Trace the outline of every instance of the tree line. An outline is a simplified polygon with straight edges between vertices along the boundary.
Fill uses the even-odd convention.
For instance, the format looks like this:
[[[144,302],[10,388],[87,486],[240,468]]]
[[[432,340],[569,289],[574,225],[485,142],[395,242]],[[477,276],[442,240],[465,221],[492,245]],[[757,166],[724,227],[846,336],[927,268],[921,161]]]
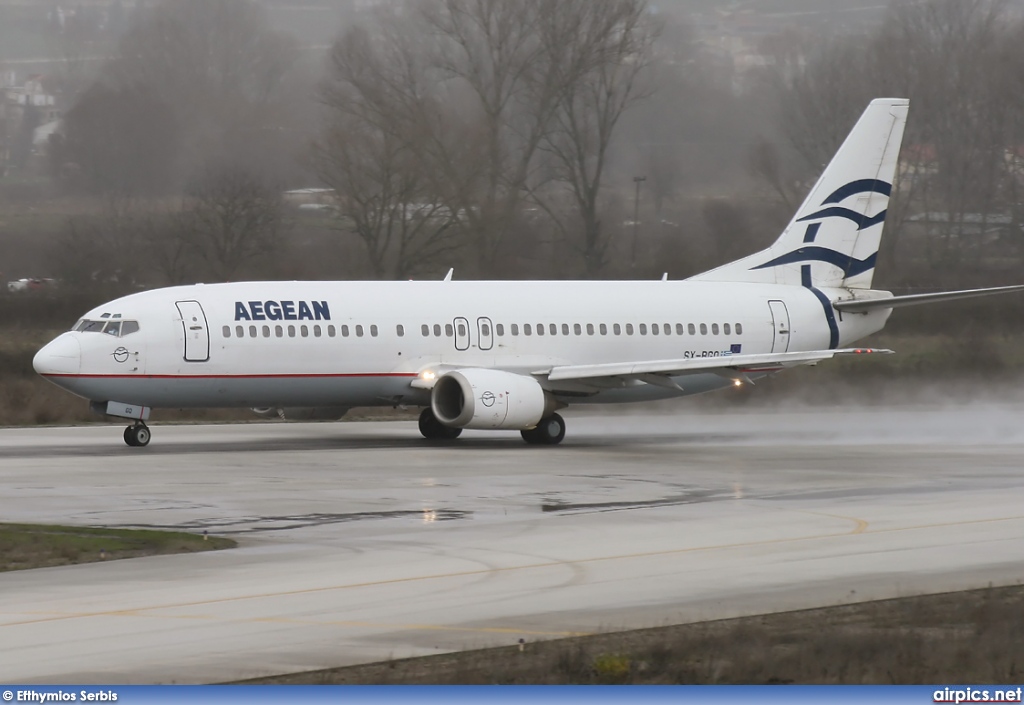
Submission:
[[[466,276],[647,276],[663,266],[682,276],[769,243],[871,98],[897,94],[913,101],[896,191],[889,217],[882,261],[912,255],[914,272],[985,268],[991,259],[1020,262],[1024,155],[1024,22],[1012,4],[995,0],[895,1],[882,24],[871,30],[828,36],[794,31],[765,37],[759,51],[771,61],[740,76],[682,17],[658,13],[644,0],[408,0],[389,3],[342,29],[324,61],[294,38],[272,29],[262,8],[249,0],[166,0],[138,16],[92,84],[79,93],[49,151],[51,176],[63,189],[95,199],[95,214],[69,220],[65,238],[69,269],[155,272],[168,281],[243,277],[257,261],[269,262],[308,222],[281,198],[287,188],[316,185],[333,190],[317,217],[339,242],[358,245],[359,261],[341,275],[392,278],[432,275],[456,264]],[[630,250],[639,233],[639,263]]]

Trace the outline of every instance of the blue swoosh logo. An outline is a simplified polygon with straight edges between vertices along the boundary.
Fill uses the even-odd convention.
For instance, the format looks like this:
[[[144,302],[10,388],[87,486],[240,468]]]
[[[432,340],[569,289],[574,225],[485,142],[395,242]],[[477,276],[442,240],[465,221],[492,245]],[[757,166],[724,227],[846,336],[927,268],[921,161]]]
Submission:
[[[891,195],[892,185],[886,182],[875,179],[864,179],[851,182],[839,188],[823,201],[821,205],[832,204],[837,204],[851,196],[863,193],[878,193],[887,197]]]
[[[887,209],[882,211],[874,216],[868,216],[840,206],[833,206],[801,218],[799,218],[797,222],[834,217],[839,217],[847,219],[857,224],[859,230],[863,230],[883,222],[887,213]]]
[[[815,246],[800,248],[794,251],[776,258],[766,263],[752,268],[752,270],[763,269],[780,265],[816,261],[826,262],[835,266],[844,272],[844,279],[861,274],[875,268],[877,252],[862,260],[853,257],[828,248]]]

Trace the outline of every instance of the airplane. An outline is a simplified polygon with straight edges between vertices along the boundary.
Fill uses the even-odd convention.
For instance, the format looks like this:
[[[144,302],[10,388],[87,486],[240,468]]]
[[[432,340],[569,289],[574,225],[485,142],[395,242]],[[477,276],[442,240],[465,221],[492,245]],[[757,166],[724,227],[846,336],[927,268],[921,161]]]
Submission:
[[[351,406],[422,406],[418,429],[427,440],[456,439],[465,428],[519,431],[528,444],[553,445],[562,441],[567,427],[558,410],[577,404],[654,401],[743,385],[788,368],[815,364],[839,355],[885,354],[892,351],[849,347],[851,343],[881,330],[896,307],[1023,290],[1017,286],[901,296],[870,288],[910,103],[905,98],[872,101],[779,238],[762,251],[682,281],[511,281],[454,281],[450,270],[443,281],[346,282],[276,281],[177,286],[132,294],[97,307],[38,352],[32,364],[42,377],[87,400],[98,413],[133,421],[123,432],[127,446],[146,447],[152,435],[146,423],[153,408],[248,407],[261,414],[340,415]]]

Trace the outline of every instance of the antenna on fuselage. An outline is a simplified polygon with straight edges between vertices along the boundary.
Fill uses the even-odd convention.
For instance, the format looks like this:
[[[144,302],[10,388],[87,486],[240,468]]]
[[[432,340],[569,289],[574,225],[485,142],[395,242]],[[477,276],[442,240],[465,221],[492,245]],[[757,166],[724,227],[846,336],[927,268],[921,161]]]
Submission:
[[[444,278],[443,281],[447,282],[452,280],[453,272],[454,272],[454,268],[450,268]]]
[[[664,272],[662,277],[661,280],[662,281],[668,281],[668,272]]]

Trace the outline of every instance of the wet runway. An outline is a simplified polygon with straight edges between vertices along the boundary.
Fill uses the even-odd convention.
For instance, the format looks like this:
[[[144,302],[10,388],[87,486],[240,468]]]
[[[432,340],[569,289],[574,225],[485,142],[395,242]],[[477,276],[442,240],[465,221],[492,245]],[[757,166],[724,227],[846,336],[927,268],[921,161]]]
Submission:
[[[469,433],[451,446],[429,446],[410,423],[273,424],[155,427],[153,444],[144,450],[124,447],[119,427],[0,430],[0,521],[208,530],[242,542],[235,551],[141,559],[0,574],[0,682],[208,682],[552,637],[1021,581],[1024,570],[1024,406],[1002,405],[945,410],[774,411],[568,416],[569,432],[562,447],[526,447],[516,434]]]

